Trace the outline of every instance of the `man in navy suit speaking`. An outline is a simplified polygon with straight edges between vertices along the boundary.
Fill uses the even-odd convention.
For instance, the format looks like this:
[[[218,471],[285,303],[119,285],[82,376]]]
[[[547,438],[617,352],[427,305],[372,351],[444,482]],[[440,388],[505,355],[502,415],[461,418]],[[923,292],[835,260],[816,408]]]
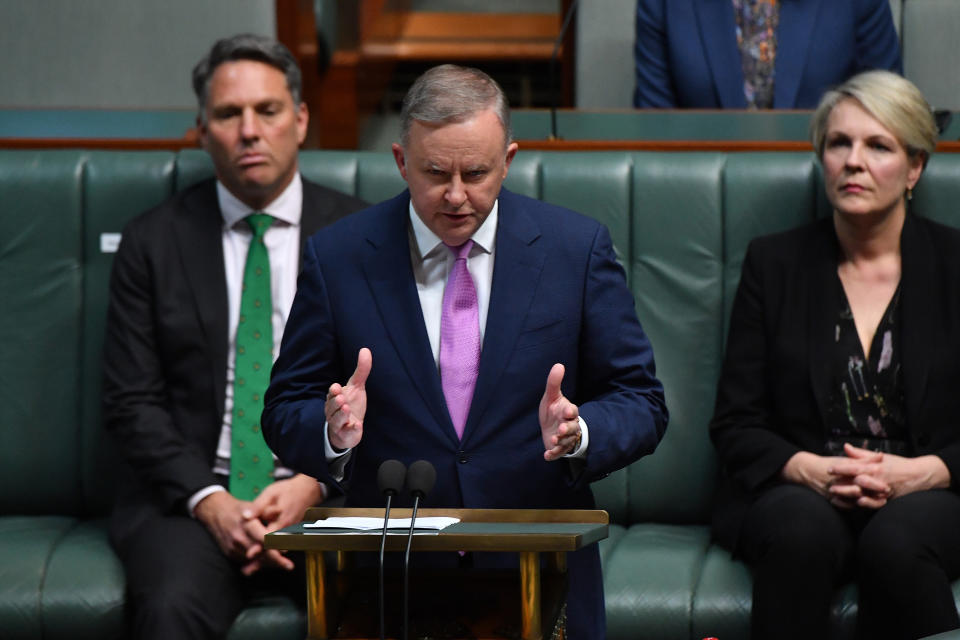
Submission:
[[[273,450],[297,470],[342,486],[348,507],[383,504],[374,478],[383,460],[430,460],[439,479],[423,506],[485,508],[594,508],[589,483],[652,452],[665,432],[667,412],[650,345],[638,321],[622,268],[617,264],[607,228],[587,217],[509,192],[501,187],[518,147],[512,140],[506,97],[493,79],[478,70],[443,64],[428,71],[416,81],[403,101],[401,142],[392,146],[396,163],[409,188],[396,197],[341,220],[309,239],[298,289],[265,402],[262,431]],[[569,556],[568,637],[575,640],[604,638],[604,606],[598,549],[595,544]]]

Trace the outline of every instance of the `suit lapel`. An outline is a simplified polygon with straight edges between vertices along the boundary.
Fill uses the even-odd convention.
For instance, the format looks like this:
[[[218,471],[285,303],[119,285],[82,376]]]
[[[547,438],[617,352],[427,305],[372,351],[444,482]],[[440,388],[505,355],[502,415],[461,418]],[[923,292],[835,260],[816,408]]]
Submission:
[[[835,337],[838,310],[837,306],[841,290],[837,270],[839,251],[831,218],[818,223],[815,239],[816,246],[812,248],[813,264],[803,271],[806,280],[804,288],[807,310],[807,351],[809,355],[810,376],[811,384],[821,419],[821,424],[827,424],[830,383],[833,378],[832,370],[834,365]]]
[[[225,390],[228,336],[228,308],[222,239],[222,218],[216,196],[215,183],[211,180],[202,188],[191,191],[184,198],[184,207],[174,219],[174,229],[185,276],[193,293],[194,303],[212,357],[210,363],[216,397],[217,412],[222,411]]]
[[[715,87],[721,108],[746,108],[746,99],[743,89],[744,82],[743,78],[742,63],[735,36],[736,26],[732,5],[729,0],[693,0],[705,57],[712,73]]]
[[[523,208],[520,199],[503,189],[500,195],[493,278],[478,377],[473,399],[464,432],[464,443],[473,436],[487,408],[494,403],[494,392],[510,357],[536,291],[546,257],[544,249],[537,242],[540,236],[539,227]]]
[[[427,334],[410,258],[408,231],[409,195],[406,191],[394,199],[387,210],[381,215],[380,224],[368,234],[363,265],[365,275],[383,324],[412,383],[417,389],[438,424],[444,425],[444,430],[456,442],[456,435],[446,407],[437,368]]]
[[[940,282],[934,260],[935,250],[909,213],[905,221],[901,237],[902,274],[901,285],[900,336],[908,425],[919,425],[931,357],[931,349],[942,343],[942,334],[938,329],[936,320],[942,317],[943,304],[938,303],[935,283]]]
[[[821,8],[822,0],[782,0],[780,4],[775,57],[774,96],[773,107],[778,108],[788,108],[795,104],[797,94],[806,64],[809,48],[814,39],[813,30],[817,14]]]

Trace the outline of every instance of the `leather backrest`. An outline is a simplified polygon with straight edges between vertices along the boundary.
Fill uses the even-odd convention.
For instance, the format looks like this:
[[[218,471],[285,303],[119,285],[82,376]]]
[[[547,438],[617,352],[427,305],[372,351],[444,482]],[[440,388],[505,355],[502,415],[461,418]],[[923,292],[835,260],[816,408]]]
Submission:
[[[303,152],[300,157],[300,167],[304,176],[325,186],[355,195],[371,203],[378,202],[394,196],[405,188],[405,183],[399,174],[392,155],[388,153],[341,151]]]
[[[0,514],[75,513],[80,509],[78,415],[80,408],[79,368],[82,340],[82,153],[70,151],[46,152],[0,152],[0,276],[0,431]]]
[[[960,227],[960,154],[935,154],[930,160],[914,191],[914,196],[911,202],[911,209],[941,223]]]
[[[655,520],[672,522],[698,521],[709,505],[713,490],[714,462],[705,427],[711,414],[722,344],[721,321],[723,306],[722,272],[723,173],[726,157],[721,154],[641,154],[633,155],[633,251],[631,257],[632,289],[637,302],[638,316],[654,346],[658,377],[663,381],[670,417],[666,435],[655,454],[632,465],[628,471],[628,522]]]
[[[507,179],[507,188],[594,216],[608,226],[635,298],[639,317],[653,343],[659,374],[664,383],[672,420],[657,453],[593,485],[599,506],[610,510],[613,522],[707,522],[718,470],[707,432],[730,309],[745,248],[753,236],[792,227],[828,213],[819,166],[810,153],[576,153],[520,152]],[[109,507],[116,456],[103,432],[100,416],[100,364],[111,253],[101,245],[131,217],[214,171],[205,152],[194,150],[177,153],[156,152],[0,151],[0,219],[5,223],[0,238],[0,337],[0,509],[4,513],[103,514]],[[301,154],[301,169],[308,178],[374,202],[394,195],[405,186],[389,153],[313,151]],[[916,190],[911,208],[939,221],[960,227],[960,154],[935,154]]]

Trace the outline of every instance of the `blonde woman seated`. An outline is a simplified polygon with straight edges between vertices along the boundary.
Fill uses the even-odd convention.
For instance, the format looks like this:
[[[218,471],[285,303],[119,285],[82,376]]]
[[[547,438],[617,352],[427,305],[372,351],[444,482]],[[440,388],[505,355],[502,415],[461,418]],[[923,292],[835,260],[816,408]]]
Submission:
[[[960,626],[950,584],[960,573],[960,315],[960,232],[908,212],[912,192],[935,145],[936,129],[929,106],[914,85],[891,72],[875,71],[859,74],[823,97],[813,117],[812,134],[833,216],[802,228],[754,240],[748,249],[734,306],[711,434],[727,479],[714,518],[714,537],[751,565],[754,576],[752,632],[754,638],[828,638],[829,607],[837,585],[854,578],[859,588],[858,628],[863,638],[916,638]]]

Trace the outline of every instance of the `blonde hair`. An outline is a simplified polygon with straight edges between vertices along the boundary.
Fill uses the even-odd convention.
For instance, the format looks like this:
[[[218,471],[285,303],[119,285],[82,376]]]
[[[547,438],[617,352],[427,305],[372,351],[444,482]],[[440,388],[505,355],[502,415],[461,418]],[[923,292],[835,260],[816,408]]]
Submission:
[[[822,160],[829,116],[836,105],[847,99],[854,99],[873,117],[894,134],[909,156],[923,155],[925,165],[935,147],[938,133],[932,110],[920,91],[912,82],[892,72],[881,70],[875,70],[857,74],[836,88],[826,92],[820,101],[811,119],[811,140],[818,157]]]

